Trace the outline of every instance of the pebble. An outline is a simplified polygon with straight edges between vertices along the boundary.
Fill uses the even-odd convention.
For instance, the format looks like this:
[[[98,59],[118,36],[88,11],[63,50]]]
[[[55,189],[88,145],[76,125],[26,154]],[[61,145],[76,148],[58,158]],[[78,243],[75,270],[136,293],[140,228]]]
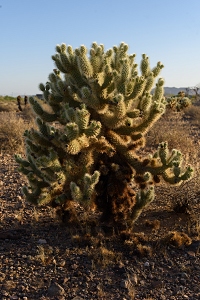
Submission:
[[[132,278],[133,283],[136,285],[138,284],[138,278],[137,274],[134,274]]]
[[[0,282],[1,282],[5,279],[6,275],[5,273],[0,272]]]
[[[129,286],[129,281],[127,280],[122,280],[120,284],[120,285],[122,288],[126,288],[126,290]]]
[[[66,261],[64,260],[60,260],[58,263],[58,264],[60,267],[64,267],[66,263]]]
[[[143,280],[141,280],[140,283],[141,286],[144,286],[145,285],[145,281]]]
[[[188,278],[188,274],[184,272],[182,274],[181,272],[181,277],[184,278]]]
[[[38,242],[38,244],[47,244],[47,241],[44,239],[39,239]]]
[[[150,263],[149,262],[145,262],[144,265],[144,267],[149,267],[150,265]]]
[[[189,251],[186,253],[190,256],[195,257],[196,256],[195,252],[191,251]]]

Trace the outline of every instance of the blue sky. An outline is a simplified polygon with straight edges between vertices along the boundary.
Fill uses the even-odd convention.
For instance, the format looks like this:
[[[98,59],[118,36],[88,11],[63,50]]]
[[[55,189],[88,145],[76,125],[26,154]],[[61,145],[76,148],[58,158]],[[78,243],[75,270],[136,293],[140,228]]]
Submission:
[[[55,68],[51,57],[55,52],[55,46],[63,42],[76,48],[83,44],[89,48],[93,41],[104,44],[106,50],[123,41],[129,45],[129,54],[136,53],[136,62],[140,63],[142,54],[145,53],[149,56],[152,69],[159,60],[165,65],[161,75],[165,80],[165,86],[172,87],[183,87],[194,86],[200,83],[200,0],[194,0],[79,0],[0,0],[0,95],[12,95],[25,94],[29,95],[39,93],[38,84],[46,82],[49,74]]]

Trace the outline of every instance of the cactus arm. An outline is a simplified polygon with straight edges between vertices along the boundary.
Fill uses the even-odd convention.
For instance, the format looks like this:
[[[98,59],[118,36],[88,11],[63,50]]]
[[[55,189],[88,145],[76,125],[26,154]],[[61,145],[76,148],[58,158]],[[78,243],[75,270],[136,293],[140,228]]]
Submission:
[[[154,187],[150,186],[152,187],[146,188],[148,189],[141,190],[137,193],[136,198],[136,203],[133,210],[132,209],[131,216],[131,220],[132,224],[136,221],[142,212],[144,208],[145,207],[149,205],[154,199],[155,196],[154,191]]]
[[[81,189],[75,182],[71,182],[70,185],[71,192],[72,196],[75,201],[81,202],[82,205],[86,207],[90,205],[90,202],[95,191],[95,187],[99,180],[100,174],[98,171],[96,171],[91,175],[87,173],[86,172],[83,178],[83,181],[82,186],[83,184],[83,188],[81,191]]]

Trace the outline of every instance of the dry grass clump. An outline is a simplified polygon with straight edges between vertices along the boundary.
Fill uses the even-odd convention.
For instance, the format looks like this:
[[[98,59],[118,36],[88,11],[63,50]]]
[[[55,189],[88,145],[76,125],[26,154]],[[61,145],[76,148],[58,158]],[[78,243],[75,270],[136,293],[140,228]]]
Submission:
[[[33,121],[29,122],[25,122],[23,118],[19,116],[14,112],[0,112],[0,150],[1,152],[5,152],[10,154],[19,153],[23,153],[24,151],[24,132],[25,130],[35,126],[34,122]]]
[[[25,106],[24,105],[23,111],[20,113],[23,119],[27,122],[32,122],[33,124],[35,117],[36,119],[36,116],[34,112],[31,108],[29,104]]]
[[[1,96],[0,98],[0,112],[4,112],[17,111],[17,102],[16,104],[13,100],[11,101],[5,101]]]
[[[191,105],[190,108],[189,106],[185,112],[186,119],[187,118],[189,117],[191,124],[196,125],[200,125],[200,106],[196,105]]]
[[[89,256],[91,256],[93,267],[94,268],[101,266],[104,267],[115,264],[120,262],[122,258],[122,255],[119,251],[117,254],[117,252],[107,248],[105,245],[101,245],[101,246],[95,249],[93,247],[90,251]]]
[[[156,219],[152,221],[150,220],[146,220],[145,222],[145,226],[152,228],[154,230],[159,230],[160,228],[160,221]]]
[[[189,246],[192,242],[192,240],[186,233],[182,232],[174,231],[170,231],[163,240],[167,245],[171,244],[172,245],[179,248],[183,246]]]
[[[152,257],[153,253],[152,247],[147,245],[138,244],[136,247],[137,249],[136,253],[141,257]]]

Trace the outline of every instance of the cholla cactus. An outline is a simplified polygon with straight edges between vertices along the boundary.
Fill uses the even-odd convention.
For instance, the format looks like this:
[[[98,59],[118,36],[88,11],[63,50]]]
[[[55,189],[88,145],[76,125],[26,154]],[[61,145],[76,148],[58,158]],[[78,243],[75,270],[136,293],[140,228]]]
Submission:
[[[177,96],[174,96],[166,98],[166,107],[168,108],[176,111],[179,112],[186,108],[192,104],[191,100],[187,97],[186,98],[185,93],[184,91],[180,91]]]
[[[172,184],[179,184],[184,180],[188,180],[192,174],[193,169],[189,166],[183,171],[181,167],[182,155],[177,149],[170,152],[166,143],[161,143],[157,151],[153,155],[141,158],[138,154],[139,149],[145,146],[145,135],[165,111],[165,100],[163,96],[163,90],[164,80],[159,77],[153,95],[151,91],[156,79],[164,65],[159,62],[154,69],[150,69],[149,58],[143,53],[140,67],[141,75],[138,74],[138,68],[135,62],[135,54],[128,55],[128,44],[122,43],[105,52],[103,44],[93,43],[88,55],[87,48],[83,45],[74,50],[69,46],[62,44],[56,47],[57,53],[52,57],[57,68],[49,76],[47,84],[40,84],[40,88],[49,107],[48,111],[34,98],[30,97],[29,102],[37,116],[36,120],[39,130],[32,129],[25,132],[26,144],[26,160],[16,155],[16,160],[20,166],[20,171],[27,176],[29,184],[23,191],[28,201],[36,205],[57,205],[63,207],[70,200],[78,201],[82,205],[88,208],[93,204],[102,212],[102,219],[117,222],[125,221],[131,226],[141,213],[142,209],[154,199],[154,184],[159,182],[161,178]]]

